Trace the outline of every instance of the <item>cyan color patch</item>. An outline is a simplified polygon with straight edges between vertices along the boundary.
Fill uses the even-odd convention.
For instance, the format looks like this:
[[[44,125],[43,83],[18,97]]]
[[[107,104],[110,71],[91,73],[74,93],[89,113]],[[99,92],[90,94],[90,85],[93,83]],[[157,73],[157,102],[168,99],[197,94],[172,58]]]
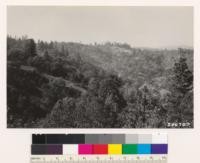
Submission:
[[[138,144],[138,154],[151,154],[151,144]]]

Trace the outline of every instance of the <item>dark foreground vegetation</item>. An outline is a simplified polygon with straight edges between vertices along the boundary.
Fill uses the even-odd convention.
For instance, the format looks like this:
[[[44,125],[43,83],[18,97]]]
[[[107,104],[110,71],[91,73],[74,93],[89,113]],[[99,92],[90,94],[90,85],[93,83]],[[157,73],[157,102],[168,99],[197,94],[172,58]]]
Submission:
[[[38,41],[37,43],[32,39],[26,37],[18,38],[13,38],[9,35],[7,38],[7,126],[10,128],[110,128],[144,128],[193,127],[193,50],[180,48],[175,50],[159,49],[148,49],[132,48],[127,44],[111,43],[87,45],[79,43],[51,42]]]

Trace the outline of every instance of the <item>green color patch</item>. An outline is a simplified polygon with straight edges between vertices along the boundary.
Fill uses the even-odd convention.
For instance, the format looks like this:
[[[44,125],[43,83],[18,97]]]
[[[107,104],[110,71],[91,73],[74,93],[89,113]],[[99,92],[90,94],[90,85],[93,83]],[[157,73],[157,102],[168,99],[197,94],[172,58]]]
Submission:
[[[135,144],[123,144],[122,147],[122,154],[137,154],[137,145]]]

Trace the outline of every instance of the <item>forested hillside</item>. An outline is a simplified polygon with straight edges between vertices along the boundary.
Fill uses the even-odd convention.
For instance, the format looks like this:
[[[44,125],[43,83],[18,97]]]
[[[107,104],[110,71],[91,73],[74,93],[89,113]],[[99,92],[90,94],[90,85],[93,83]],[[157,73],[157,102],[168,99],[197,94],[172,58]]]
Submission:
[[[26,37],[18,38],[14,38],[8,35],[7,40],[7,123],[9,128],[69,128],[146,128],[193,127],[193,50],[184,48],[174,49],[158,49],[136,48],[124,43],[111,43],[109,42],[102,44],[97,43],[88,45],[80,43],[67,42],[46,42],[41,40],[37,41]]]

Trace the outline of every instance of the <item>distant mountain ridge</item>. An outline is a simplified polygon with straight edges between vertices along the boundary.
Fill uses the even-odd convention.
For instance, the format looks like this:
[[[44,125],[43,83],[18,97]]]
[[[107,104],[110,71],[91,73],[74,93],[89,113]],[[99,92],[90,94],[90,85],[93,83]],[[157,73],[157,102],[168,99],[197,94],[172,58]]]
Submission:
[[[186,53],[181,53],[179,49],[154,49],[146,48],[140,49],[142,48],[122,47],[114,44],[105,44],[89,45],[79,44],[73,43],[73,49],[71,44],[65,43],[66,48],[68,49],[70,54],[79,53],[81,58],[85,61],[89,62],[95,65],[99,66],[105,70],[113,72],[115,72],[121,76],[126,77],[124,76],[129,76],[129,74],[136,68],[137,70],[137,65],[143,66],[143,68],[148,67],[147,65],[151,66],[152,68],[156,66],[159,62],[162,62],[162,67],[163,65],[164,69],[169,69],[173,67],[175,62],[179,59],[182,55],[187,58],[187,62],[190,69],[191,70],[193,70],[193,50],[188,48]],[[150,62],[148,58],[153,58]]]

